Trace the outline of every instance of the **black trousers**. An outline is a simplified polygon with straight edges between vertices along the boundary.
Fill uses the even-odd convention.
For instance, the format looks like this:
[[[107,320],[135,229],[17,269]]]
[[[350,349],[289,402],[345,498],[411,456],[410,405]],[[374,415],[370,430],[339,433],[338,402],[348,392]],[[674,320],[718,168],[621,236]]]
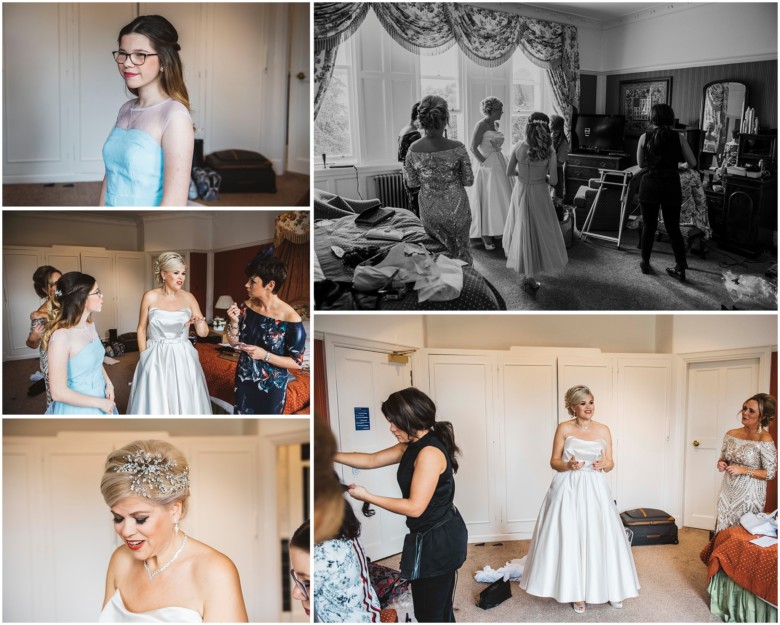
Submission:
[[[457,571],[433,577],[420,579],[411,582],[415,618],[422,623],[442,623],[455,622],[453,607],[453,601],[457,576]]]
[[[655,177],[649,174],[644,176],[640,182],[639,200],[642,217],[641,252],[642,260],[646,262],[650,260],[658,222],[659,211],[663,216],[664,222],[674,254],[678,270],[686,265],[685,243],[680,228],[680,220],[682,197],[678,174],[675,169],[669,176]]]

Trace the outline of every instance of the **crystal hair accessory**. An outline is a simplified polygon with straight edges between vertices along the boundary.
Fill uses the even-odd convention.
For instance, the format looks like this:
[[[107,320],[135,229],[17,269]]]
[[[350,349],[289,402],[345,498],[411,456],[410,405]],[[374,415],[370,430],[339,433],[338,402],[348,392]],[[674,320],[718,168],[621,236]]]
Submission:
[[[535,119],[528,122],[529,125],[542,125],[546,126],[548,124],[543,120],[539,119]]]
[[[185,467],[179,474],[173,472],[177,465],[176,460],[169,460],[165,461],[160,453],[154,454],[138,450],[133,454],[125,456],[126,463],[114,469],[117,473],[127,473],[131,478],[130,490],[146,498],[151,498],[149,489],[156,489],[159,493],[164,495],[182,492],[189,486],[189,467]]]
[[[55,291],[55,295],[58,297],[61,297],[62,295],[62,291],[60,289],[56,289]]]

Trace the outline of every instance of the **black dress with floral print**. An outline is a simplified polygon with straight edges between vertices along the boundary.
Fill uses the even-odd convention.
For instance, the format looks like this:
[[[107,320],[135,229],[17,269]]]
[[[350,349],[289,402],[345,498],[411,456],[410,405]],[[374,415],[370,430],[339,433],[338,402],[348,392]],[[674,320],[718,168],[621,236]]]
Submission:
[[[282,414],[284,409],[287,387],[290,376],[288,370],[260,360],[253,359],[246,353],[242,351],[237,365],[235,379],[235,397],[234,414]],[[239,321],[240,341],[247,344],[256,345],[278,356],[293,358],[298,364],[302,364],[305,347],[306,333],[302,322],[283,321],[262,315],[247,307],[243,309]]]

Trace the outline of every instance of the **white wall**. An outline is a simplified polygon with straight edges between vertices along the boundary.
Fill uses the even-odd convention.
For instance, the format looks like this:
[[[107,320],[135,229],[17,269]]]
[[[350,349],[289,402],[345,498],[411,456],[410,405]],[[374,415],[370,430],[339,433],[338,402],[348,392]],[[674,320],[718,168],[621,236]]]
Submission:
[[[215,215],[213,222],[212,249],[216,251],[228,248],[236,248],[245,245],[254,244],[260,241],[269,241],[273,239],[275,230],[275,220],[281,211],[269,210],[262,211],[219,213]]]
[[[507,349],[512,346],[545,347],[587,347],[598,348],[605,352],[656,353],[656,320],[655,315],[443,315],[425,316],[426,347],[477,349]]]
[[[358,315],[340,315],[318,314],[316,320],[315,328],[318,333],[326,333],[413,347],[425,347],[425,315]]]
[[[138,225],[135,217],[118,213],[116,217],[92,216],[82,213],[77,215],[72,213],[48,211],[43,212],[21,211],[3,211],[3,244],[30,246],[73,245],[87,247],[100,247],[113,250],[130,251],[137,251],[141,250],[138,233]]]
[[[674,319],[672,344],[674,353],[682,354],[687,353],[764,346],[777,346],[777,316],[772,314],[760,315],[719,315],[676,315]]]
[[[603,59],[602,71],[613,73],[728,63],[777,58],[777,3],[691,3],[689,8],[671,11],[659,10],[656,17],[638,20],[607,29],[602,33]]]
[[[123,432],[141,431],[147,433],[152,429],[174,436],[225,436],[258,435],[257,419],[155,419],[151,422],[145,419],[117,418],[109,420],[79,419],[8,419],[3,422],[3,436],[56,436],[61,432],[93,432],[98,429],[102,431]]]

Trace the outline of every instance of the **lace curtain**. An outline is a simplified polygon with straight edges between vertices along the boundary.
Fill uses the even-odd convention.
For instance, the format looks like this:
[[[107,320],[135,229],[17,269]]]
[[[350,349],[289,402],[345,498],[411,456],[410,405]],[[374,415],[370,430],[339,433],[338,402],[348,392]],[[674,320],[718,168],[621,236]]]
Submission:
[[[579,103],[579,57],[576,27],[538,20],[463,4],[423,2],[418,3],[315,3],[315,120],[332,74],[337,48],[355,32],[362,22],[369,8],[373,9],[386,32],[405,49],[418,54],[440,54],[455,45],[476,64],[486,67],[496,67],[509,60],[518,46],[531,61],[547,71],[556,103],[570,129],[572,108]]]

